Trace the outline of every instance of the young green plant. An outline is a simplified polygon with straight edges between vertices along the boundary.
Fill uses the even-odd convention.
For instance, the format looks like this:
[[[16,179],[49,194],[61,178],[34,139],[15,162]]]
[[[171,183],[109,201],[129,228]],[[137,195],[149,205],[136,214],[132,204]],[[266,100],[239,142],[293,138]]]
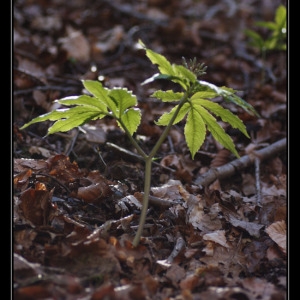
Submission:
[[[255,22],[255,25],[269,31],[269,35],[265,38],[257,32],[253,30],[247,29],[244,32],[250,39],[249,45],[259,49],[263,61],[265,64],[267,51],[278,50],[282,51],[286,51],[286,35],[287,31],[286,16],[286,8],[284,5],[280,5],[276,10],[274,20],[275,21],[271,22],[259,21]],[[262,83],[264,80],[264,76],[265,70],[262,70]]]
[[[149,49],[140,40],[139,42],[150,61],[158,66],[159,72],[146,80],[141,84],[146,84],[159,79],[169,80],[181,86],[181,92],[157,90],[151,96],[164,102],[175,103],[174,107],[168,112],[163,113],[155,123],[160,126],[165,126],[162,134],[148,154],[142,149],[134,137],[142,118],[141,112],[137,105],[137,97],[125,88],[115,88],[109,89],[103,86],[99,81],[87,80],[82,81],[83,85],[89,93],[55,100],[66,108],[60,108],[35,118],[21,127],[23,129],[37,122],[54,121],[53,125],[49,127],[47,135],[59,132],[66,132],[91,121],[107,117],[113,117],[119,126],[127,135],[134,146],[145,162],[144,193],[142,207],[138,229],[133,240],[133,246],[138,246],[142,234],[146,217],[150,192],[152,162],[158,150],[166,138],[172,125],[185,120],[184,133],[186,142],[191,154],[192,160],[203,143],[208,130],[216,140],[237,157],[240,157],[231,138],[219,124],[216,117],[236,128],[249,138],[245,125],[237,116],[212,100],[220,95],[225,101],[230,101],[241,107],[250,114],[258,116],[257,112],[252,106],[237,95],[235,90],[227,87],[219,87],[206,81],[198,80],[197,76],[205,74],[206,67],[201,64],[197,64],[195,59],[188,64],[184,59],[183,65],[171,64],[164,56]]]

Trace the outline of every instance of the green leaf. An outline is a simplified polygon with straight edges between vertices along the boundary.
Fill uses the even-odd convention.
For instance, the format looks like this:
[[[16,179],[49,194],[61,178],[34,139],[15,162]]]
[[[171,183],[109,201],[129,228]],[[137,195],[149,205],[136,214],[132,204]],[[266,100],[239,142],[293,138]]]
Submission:
[[[94,95],[97,100],[103,103],[114,113],[116,112],[116,105],[112,99],[108,96],[110,90],[106,88],[105,89],[99,81],[87,80],[83,80],[82,82],[87,91]]]
[[[79,96],[72,96],[63,98],[55,101],[65,106],[76,106],[74,105],[81,106],[86,106],[98,108],[100,110],[104,112],[107,112],[107,108],[105,104],[97,99],[97,98],[86,95],[83,95]]]
[[[69,116],[64,115],[64,118],[62,118],[54,123],[48,130],[48,135],[53,134],[57,132],[66,132],[76,127],[83,125],[92,120],[101,118],[99,114],[99,110],[91,108],[92,109],[88,110],[87,107],[83,107],[77,106],[78,107],[71,108],[67,111]],[[102,117],[104,116],[103,114]]]
[[[182,65],[171,64],[166,57],[149,49],[140,41],[138,42],[142,45],[146,52],[146,55],[152,63],[157,65],[159,70],[161,74],[159,75],[156,74],[142,83],[143,84],[149,83],[155,80],[160,79],[167,79],[173,81],[173,82],[181,85],[184,90],[187,90],[190,85],[197,80],[196,75]]]
[[[206,133],[206,127],[204,122],[201,116],[198,111],[192,108],[189,112],[187,116],[187,119],[186,124],[184,128],[184,132],[187,145],[190,151],[193,160],[197,151],[199,150],[203,143],[205,139]]]
[[[172,67],[174,71],[175,76],[170,80],[181,85],[184,90],[187,90],[197,79],[196,75],[189,70],[185,67],[181,65],[172,64]]]
[[[254,23],[256,24],[254,25],[266,28],[270,30],[272,30],[272,31],[277,29],[277,24],[273,22],[258,21]]]
[[[96,107],[88,106],[78,106],[64,109],[59,109],[37,117],[28,122],[19,129],[23,129],[35,123],[47,121],[56,121],[52,126],[48,128],[48,132],[47,135],[52,134],[58,132],[65,132],[70,130],[76,127],[84,124],[93,119],[99,118],[100,119],[106,115]]]
[[[286,7],[284,5],[280,5],[277,9],[276,11],[275,18],[275,23],[279,25],[277,26],[280,28],[286,28]]]
[[[191,83],[195,82],[197,79],[196,75],[185,67],[181,65],[173,64],[172,63],[172,67],[174,71],[174,75],[177,77],[181,78],[182,80],[183,81]]]
[[[53,111],[39,116],[33,119],[29,122],[25,124],[21,127],[19,128],[22,130],[33,124],[46,121],[54,121],[60,119],[65,113],[68,109],[59,109],[54,111]]]
[[[226,134],[225,130],[220,126],[215,118],[204,108],[200,105],[196,105],[195,104],[194,109],[196,109],[203,119],[206,125],[208,130],[209,130],[216,141],[217,141],[227,149],[232,152],[235,156],[239,158],[240,157],[230,136]]]
[[[111,90],[110,90],[109,94],[108,94],[110,98],[114,100],[114,102],[116,105],[116,109],[114,113],[115,113],[117,118],[120,118],[127,108],[134,106],[137,104],[137,100],[136,96],[131,93],[133,92],[128,91],[127,88],[115,88]]]
[[[248,113],[253,116],[260,118],[260,116],[257,111],[253,108],[253,106],[238,96],[230,92],[228,93],[226,93],[226,87],[222,87],[222,88],[224,92],[222,95],[222,97],[226,100],[231,102],[239,106],[243,109]]]
[[[257,32],[247,29],[244,31],[246,35],[252,39],[252,40],[249,44],[253,46],[258,47],[261,51],[263,48],[265,43],[263,39]]]
[[[257,33],[251,30],[244,30],[245,34],[251,38],[251,42],[249,44],[253,46],[258,47],[263,53],[267,50],[273,50],[277,49],[282,50],[286,50],[286,8],[284,5],[280,5],[277,9],[275,15],[274,22],[264,21],[259,21],[255,22],[255,25],[268,29],[272,33],[269,37],[265,39]]]
[[[119,121],[119,125],[124,124],[120,127],[126,126],[130,134],[133,134],[139,125],[141,119],[141,115],[139,109],[130,109],[137,104],[137,97],[125,88],[115,88],[111,90],[104,88],[101,83],[97,81],[86,80],[82,82],[85,87],[93,96],[86,95],[66,97],[55,101],[61,104],[71,108],[59,109],[35,118],[20,128],[23,129],[32,124],[45,121],[56,121],[48,130],[48,134],[52,134],[58,132],[65,132],[71,129],[82,125],[92,120],[103,118],[105,116],[110,116],[114,117]]]
[[[234,103],[242,108],[251,115],[256,115],[254,116],[260,117],[259,115],[253,107],[253,106],[248,103],[244,100],[238,96],[233,93],[236,92],[232,89],[227,87],[217,87],[216,85],[209,83],[205,81],[199,80],[199,84],[202,85],[209,87],[210,89],[215,91],[218,95],[223,97],[226,100]]]
[[[139,40],[140,45],[145,49],[146,53],[146,55],[152,63],[157,65],[159,70],[161,74],[176,76],[170,62],[162,55],[153,51],[150,49],[146,48],[146,46]]]
[[[176,105],[176,106],[172,108],[170,112],[167,112],[162,115],[158,120],[159,121],[155,121],[155,124],[158,125],[163,126],[167,126],[177,109],[178,105]],[[190,109],[190,105],[189,103],[185,103],[181,108],[173,123],[174,124],[176,124],[182,120]]]
[[[131,108],[130,108],[123,113],[120,119],[123,122],[121,123],[117,120],[118,123],[121,129],[122,128],[124,131],[123,125],[127,128],[128,132],[132,135],[135,133],[140,123],[141,119],[141,113],[139,109]]]
[[[207,100],[198,97],[197,93],[191,97],[191,101],[196,105],[200,105],[207,109],[213,113],[217,116],[219,116],[222,120],[223,121],[228,123],[234,128],[236,128],[240,130],[246,137],[250,138],[249,134],[247,132],[246,127],[242,121],[239,117],[235,115],[227,109],[223,108],[222,106],[217,103]]]
[[[160,99],[164,102],[173,102],[180,101],[184,94],[185,93],[179,92],[174,92],[171,90],[164,91],[160,90],[159,90],[155,92],[150,96],[155,98]]]
[[[195,93],[191,98],[191,100],[196,99],[194,100],[201,99],[210,99],[214,98],[218,96],[218,92],[217,94],[214,90],[209,89],[209,90],[200,91]]]

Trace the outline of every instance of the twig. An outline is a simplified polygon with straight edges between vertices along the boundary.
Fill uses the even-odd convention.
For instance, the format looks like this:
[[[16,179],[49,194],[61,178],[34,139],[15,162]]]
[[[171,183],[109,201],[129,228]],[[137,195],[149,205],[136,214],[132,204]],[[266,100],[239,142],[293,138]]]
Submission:
[[[207,186],[217,179],[223,179],[227,177],[232,176],[237,170],[241,170],[251,165],[254,161],[253,155],[245,155],[240,158],[233,161],[220,167],[212,168],[207,172],[200,176],[195,180],[194,184],[202,186]],[[277,153],[283,151],[286,147],[286,137],[265,148],[255,151],[256,155],[260,157],[260,162],[269,158]]]
[[[256,193],[257,201],[257,205],[261,207],[261,192],[260,175],[260,158],[256,156],[255,159],[255,175],[256,185],[256,189],[257,195]]]
[[[144,161],[142,157],[139,155],[135,153],[121,147],[115,144],[108,142],[105,144],[110,147],[114,148],[126,154],[134,157],[140,160]],[[162,165],[154,161],[152,162],[155,166],[156,165],[171,172],[175,172],[175,170]]]
[[[175,246],[173,250],[169,256],[166,261],[167,263],[171,263],[174,259],[186,245],[185,242],[183,238],[180,234],[178,234],[178,238],[177,238]]]
[[[180,203],[180,201],[168,200],[167,200],[153,196],[154,195],[149,195],[149,203],[153,205],[156,205],[162,207],[170,207],[172,206]],[[142,192],[139,194],[144,195],[144,193]]]
[[[61,182],[56,178],[51,175],[44,173],[33,173],[33,175],[37,176],[35,177],[39,176],[43,176],[48,177],[55,181],[56,182],[67,191],[68,194],[71,194],[71,192],[69,188],[64,184]]]
[[[79,134],[79,130],[77,128],[75,135],[73,135],[71,143],[71,145],[70,145],[65,153],[65,155],[69,156],[70,154],[73,150],[74,146]]]

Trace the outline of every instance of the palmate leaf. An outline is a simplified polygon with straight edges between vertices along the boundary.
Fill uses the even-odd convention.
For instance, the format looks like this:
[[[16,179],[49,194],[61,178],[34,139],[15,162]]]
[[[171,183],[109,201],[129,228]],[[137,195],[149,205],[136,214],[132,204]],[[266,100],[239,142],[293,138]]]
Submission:
[[[118,113],[116,112],[117,108],[117,105],[112,98],[109,97],[109,92],[111,91],[107,88],[103,87],[101,83],[99,81],[87,80],[83,80],[82,82],[87,91],[91,93],[99,102],[101,102],[109,108],[109,110],[111,110],[113,114]]]
[[[108,89],[103,87],[100,82],[88,80],[82,82],[88,92],[90,92],[93,96],[86,95],[66,97],[55,101],[65,106],[70,106],[69,108],[59,109],[53,111],[35,118],[21,127],[22,130],[32,124],[45,121],[56,121],[48,130],[48,135],[58,132],[65,132],[82,125],[92,120],[100,119],[106,116],[110,116],[116,118],[121,128],[124,129],[123,126],[127,127],[128,131],[131,135],[136,131],[141,119],[141,115],[138,108],[134,109],[130,108],[137,104],[136,96],[125,88],[120,88]]]
[[[107,107],[104,103],[93,97],[87,95],[83,95],[79,96],[71,96],[67,97],[57,100],[54,101],[65,106],[85,106],[94,107],[95,109],[98,108],[99,110],[107,113]]]
[[[125,130],[124,126],[132,136],[137,129],[140,123],[141,119],[141,114],[139,109],[135,107],[137,104],[137,100],[136,96],[132,94],[132,92],[127,90],[127,88],[114,88],[109,91],[108,95],[113,100],[116,105],[116,110],[113,115],[116,119],[121,129]]]
[[[23,129],[35,123],[47,121],[57,121],[53,125],[49,127],[47,135],[52,134],[58,132],[65,132],[82,125],[90,121],[95,119],[104,117],[106,115],[96,107],[90,106],[78,106],[70,108],[62,109],[58,109],[43,115],[37,117],[28,122],[19,129]]]
[[[174,70],[174,75],[179,77],[180,78],[184,81],[187,82],[188,86],[190,86],[190,83],[194,83],[197,79],[196,75],[188,69],[182,65],[172,64],[173,72]]]
[[[116,109],[115,113],[117,118],[121,118],[121,117],[127,109],[137,104],[137,100],[136,96],[132,94],[133,93],[129,91],[125,88],[113,88],[113,89],[109,91],[109,98],[113,99],[115,104],[116,104]]]
[[[235,146],[230,136],[226,134],[225,130],[218,124],[216,119],[202,105],[198,103],[191,102],[185,109],[185,114],[187,111],[187,118],[185,127],[184,131],[186,142],[190,152],[193,160],[196,153],[200,148],[204,142],[207,130],[211,132],[213,137],[222,145],[229,150],[235,155],[239,157],[238,153],[235,148]],[[235,123],[231,120],[230,121],[231,123]],[[164,119],[165,123],[168,121]],[[231,119],[231,116],[230,117],[227,119]],[[215,108],[213,104],[213,109]]]
[[[203,143],[205,139],[206,133],[206,128],[205,123],[203,119],[197,110],[193,109],[191,109],[188,114],[187,117],[186,123],[184,128],[184,132],[187,145],[190,151],[193,160],[197,151],[199,150]]]
[[[234,89],[226,87],[218,87],[215,85],[211,83],[205,82],[207,81],[198,80],[199,84],[207,87],[216,92],[219,96],[223,97],[226,101],[230,101],[244,109],[245,111],[251,115],[256,115],[254,116],[260,117],[260,116],[251,104],[248,103],[244,100],[235,94],[236,91]]]
[[[141,121],[141,113],[139,109],[134,108],[130,108],[123,113],[120,119],[121,121],[121,122],[117,120],[118,124],[119,124],[120,128],[124,130],[123,125],[127,128],[128,132],[132,135],[135,133]]]
[[[146,52],[146,55],[152,63],[157,65],[160,72],[160,74],[156,74],[150,78],[144,81],[142,84],[146,84],[158,79],[167,79],[172,81],[181,85],[184,90],[187,90],[190,85],[197,80],[196,75],[185,67],[181,65],[171,64],[166,58],[166,57],[147,48],[141,40],[139,40],[140,45],[143,47]]]
[[[139,44],[143,47],[146,52],[146,54],[149,59],[153,64],[157,64],[158,66],[159,71],[163,74],[174,76],[175,76],[174,71],[172,67],[170,62],[162,55],[153,51],[152,50],[147,48],[144,43],[140,40],[139,39]]]
[[[172,108],[170,112],[167,112],[162,115],[158,120],[159,121],[155,121],[155,124],[158,125],[163,126],[167,126],[171,120],[176,111],[178,107],[178,105],[176,105],[176,106]],[[189,103],[185,103],[181,108],[178,114],[173,122],[173,124],[176,124],[182,120],[190,109],[190,105]]]
[[[207,130],[210,131],[215,140],[217,141],[227,149],[233,153],[236,157],[240,157],[231,138],[225,131],[218,123],[215,117],[210,114],[203,106],[199,105],[195,104],[197,105],[193,105],[193,109],[196,110],[203,120],[207,127]],[[191,150],[195,151],[195,148]]]
[[[99,110],[92,109],[92,107],[89,111],[86,107],[82,107],[79,106],[71,108],[68,111],[69,117],[66,117],[66,115],[61,119],[56,121],[52,126],[48,128],[48,134],[46,135],[53,134],[59,132],[66,132],[76,127],[83,125],[92,120],[98,119],[106,115],[100,114],[99,115]]]
[[[250,138],[250,137],[246,129],[246,127],[239,117],[235,115],[227,109],[223,108],[222,106],[217,103],[207,100],[202,98],[202,92],[194,94],[191,98],[191,101],[196,105],[200,105],[207,109],[222,119],[222,121],[229,123],[232,127],[240,130],[246,137]]]

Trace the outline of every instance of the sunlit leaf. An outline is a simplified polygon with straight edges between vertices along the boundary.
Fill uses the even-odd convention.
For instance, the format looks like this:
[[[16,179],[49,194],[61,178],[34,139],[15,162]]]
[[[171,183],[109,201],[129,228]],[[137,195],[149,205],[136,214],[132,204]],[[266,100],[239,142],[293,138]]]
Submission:
[[[184,128],[184,132],[187,145],[191,153],[192,158],[193,160],[196,153],[204,142],[206,134],[206,127],[204,122],[201,116],[197,110],[193,109],[191,109],[188,114],[187,117],[186,124]]]
[[[217,141],[227,149],[233,153],[236,157],[240,157],[230,136],[226,134],[225,130],[220,126],[215,118],[204,108],[200,105],[194,105],[195,109],[196,109],[203,119],[206,125],[208,130],[209,130],[216,141]]]
[[[155,92],[150,96],[155,98],[160,99],[164,102],[169,102],[180,101],[184,94],[185,93],[179,92],[175,92],[171,90],[165,91],[163,91],[159,90]]]
[[[133,133],[135,133],[140,123],[141,119],[141,113],[139,109],[130,108],[123,113],[120,119],[131,135],[133,135]],[[122,125],[118,122],[121,128],[124,129]]]
[[[153,51],[152,50],[145,47],[144,43],[140,42],[142,41],[140,39],[139,42],[145,50],[146,51],[146,55],[152,63],[157,65],[159,70],[162,74],[172,75],[176,75],[174,72],[170,62],[162,55]]]
[[[131,94],[133,93],[129,91],[125,88],[113,88],[109,93],[109,97],[113,99],[116,104],[117,109],[118,107],[118,113],[116,110],[117,117],[120,118],[126,109],[130,107],[134,106],[137,104],[137,100],[135,95]]]
[[[176,106],[172,108],[170,112],[167,112],[162,115],[155,123],[155,124],[163,126],[167,126],[171,120],[176,111],[178,107],[178,105],[176,105]],[[173,123],[174,124],[176,124],[182,120],[185,116],[190,108],[190,104],[186,103],[181,107],[181,108]]]
[[[185,67],[181,65],[173,64],[172,67],[174,71],[174,74],[175,76],[180,78],[185,81],[192,83],[196,81],[197,80],[196,75]]]
[[[223,108],[222,106],[217,103],[207,100],[200,98],[199,99],[197,94],[196,94],[190,98],[196,104],[198,104],[202,106],[221,118],[223,121],[228,123],[234,128],[236,128],[240,130],[243,134],[249,138],[250,138],[245,125],[244,124],[239,118],[227,109]]]
[[[109,97],[108,98],[109,91],[110,90],[106,88],[102,86],[102,85],[99,81],[87,80],[83,80],[82,82],[87,91],[94,95],[96,99],[97,99],[101,102],[103,102],[114,114],[116,111],[116,105],[113,100]]]
[[[215,91],[218,95],[223,97],[226,100],[234,103],[242,108],[250,114],[255,116],[260,117],[259,115],[253,107],[253,106],[235,94],[233,89],[225,87],[218,87],[215,85],[211,83],[209,83],[205,81],[199,80],[199,84],[209,87],[210,89]]]
[[[101,110],[102,111],[107,112],[107,107],[103,102],[98,100],[97,98],[86,95],[83,95],[79,96],[72,96],[63,98],[55,101],[65,106],[76,106],[74,105],[81,106],[88,106],[97,108]]]

